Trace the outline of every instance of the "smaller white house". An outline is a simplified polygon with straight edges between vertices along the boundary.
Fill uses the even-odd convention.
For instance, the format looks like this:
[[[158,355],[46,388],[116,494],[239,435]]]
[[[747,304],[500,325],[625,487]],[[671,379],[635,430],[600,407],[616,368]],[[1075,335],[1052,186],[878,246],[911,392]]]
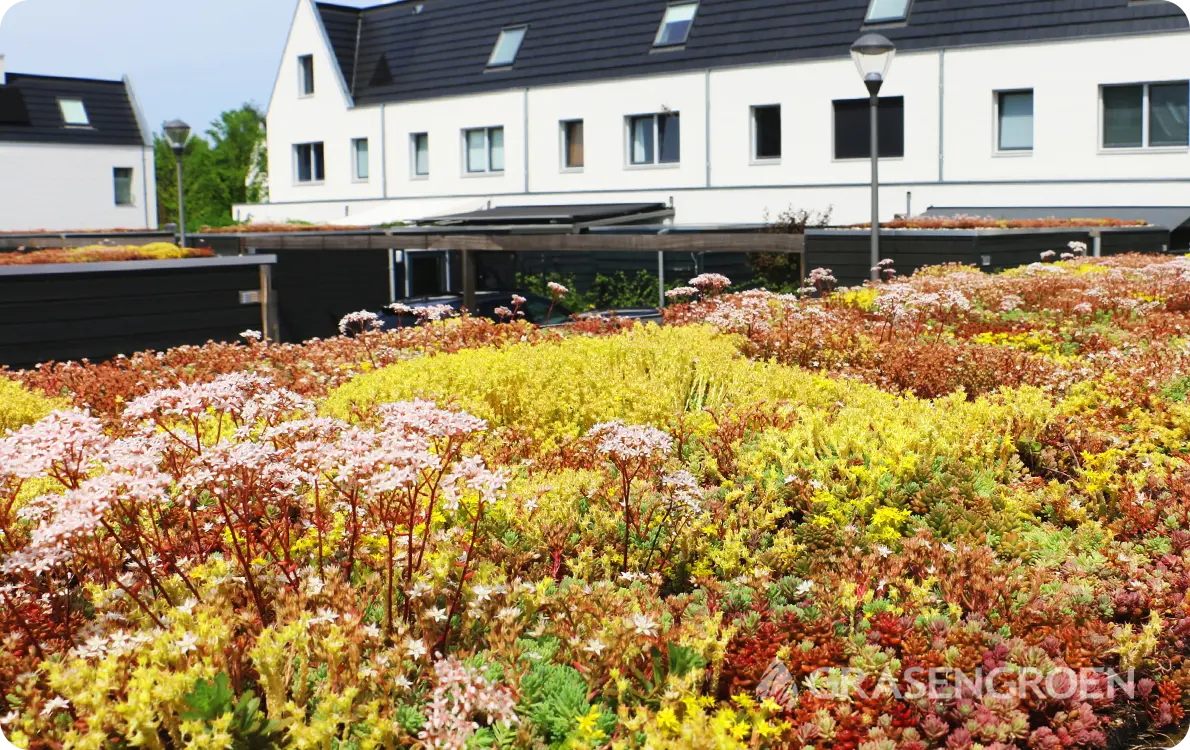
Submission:
[[[139,108],[129,80],[114,81],[7,73],[0,55],[0,232],[47,230],[144,229],[157,227],[156,190],[152,134]]]

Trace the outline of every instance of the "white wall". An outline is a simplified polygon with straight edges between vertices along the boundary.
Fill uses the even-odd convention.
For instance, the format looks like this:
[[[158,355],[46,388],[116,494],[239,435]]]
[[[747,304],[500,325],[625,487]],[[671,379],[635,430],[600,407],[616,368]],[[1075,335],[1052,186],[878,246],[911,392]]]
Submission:
[[[301,0],[269,114],[272,205],[237,207],[237,215],[258,220],[407,220],[498,204],[674,201],[678,224],[759,222],[790,206],[819,210],[833,205],[836,222],[860,221],[869,217],[869,161],[833,159],[833,100],[867,96],[852,63],[844,58],[514,90],[352,109],[314,9]],[[1190,149],[1109,151],[1100,147],[1099,85],[1190,79],[1186,32],[910,53],[898,55],[881,96],[903,96],[905,103],[905,155],[881,161],[882,218],[906,211],[906,192],[912,192],[914,212],[932,205],[1190,205]],[[643,168],[628,165],[625,117],[666,110],[681,112],[681,164]],[[1035,146],[1030,154],[1001,155],[995,149],[996,90],[1034,89]],[[506,168],[501,175],[467,175],[464,168],[462,130],[490,126],[504,126]],[[751,106],[781,104],[784,152],[779,163],[753,163]],[[327,180],[322,186],[293,186],[293,143],[320,140],[326,142]],[[581,171],[562,170],[561,120],[585,121],[585,166]],[[351,182],[350,139],[369,136],[373,162],[372,181],[363,185]],[[410,135],[430,133],[430,177],[412,175]],[[311,99],[298,98],[297,56],[315,54],[317,92]],[[382,151],[388,154],[385,178],[379,180]]]
[[[0,143],[0,231],[139,228],[157,228],[155,178],[151,149],[142,147],[90,146],[48,144]],[[113,173],[115,167],[133,168],[133,206],[116,206]]]
[[[270,200],[280,203],[335,199],[352,200],[383,197],[382,143],[379,108],[352,109],[349,95],[316,11],[309,0],[300,0],[271,98],[267,121]],[[326,179],[320,183],[297,183],[294,144],[324,142]],[[354,181],[352,139],[368,138],[370,154],[370,175],[367,181]],[[311,97],[299,96],[298,58],[313,54],[315,91]]]

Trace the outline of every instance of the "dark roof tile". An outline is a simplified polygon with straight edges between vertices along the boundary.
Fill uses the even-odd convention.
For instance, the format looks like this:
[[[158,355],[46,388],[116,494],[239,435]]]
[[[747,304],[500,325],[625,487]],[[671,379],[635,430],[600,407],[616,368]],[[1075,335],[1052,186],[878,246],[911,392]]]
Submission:
[[[0,118],[0,142],[25,142],[144,146],[144,138],[126,86],[120,81],[67,78],[8,73],[5,85],[0,87],[4,95],[0,100],[14,102],[19,98],[26,110],[27,118]],[[59,99],[82,99],[90,123],[88,127],[67,127],[58,104]]]
[[[358,104],[405,101],[529,86],[762,63],[846,56],[850,44],[861,32],[869,0],[703,0],[685,47],[658,52],[651,48],[668,0],[587,0],[583,3],[537,0],[410,0],[361,10],[326,4],[318,5],[344,76]],[[1122,0],[915,0],[908,23],[876,27],[903,50],[1062,39],[1187,29],[1187,17],[1170,2],[1133,4]],[[501,28],[526,23],[530,28],[513,68],[486,72],[486,64]],[[386,58],[391,77],[373,75],[382,57]]]

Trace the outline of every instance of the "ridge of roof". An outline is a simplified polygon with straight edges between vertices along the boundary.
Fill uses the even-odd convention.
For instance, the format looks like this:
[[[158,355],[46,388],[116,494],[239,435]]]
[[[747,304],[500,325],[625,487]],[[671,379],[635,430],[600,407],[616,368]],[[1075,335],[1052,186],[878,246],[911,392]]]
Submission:
[[[6,72],[7,81],[10,85],[15,79],[31,79],[53,81],[64,81],[86,83],[109,84],[123,86],[124,80],[112,79],[91,78],[83,77],[37,74],[14,72]]]

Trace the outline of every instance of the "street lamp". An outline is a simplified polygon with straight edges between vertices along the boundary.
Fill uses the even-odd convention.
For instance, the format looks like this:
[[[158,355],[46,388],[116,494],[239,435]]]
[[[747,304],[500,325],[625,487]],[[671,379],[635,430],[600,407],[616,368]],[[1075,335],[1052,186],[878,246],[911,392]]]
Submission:
[[[183,153],[191,131],[190,126],[181,120],[175,120],[165,123],[163,127],[166,139],[175,153],[177,166],[179,247],[186,247],[186,233],[183,179]]]
[[[879,139],[878,135],[879,119],[879,92],[887,75],[896,51],[895,45],[882,35],[872,33],[863,35],[851,46],[851,55],[870,94],[871,140],[871,160],[872,180],[871,191],[872,213],[871,246],[872,281],[880,281],[880,272],[878,268],[880,262],[879,181]]]

